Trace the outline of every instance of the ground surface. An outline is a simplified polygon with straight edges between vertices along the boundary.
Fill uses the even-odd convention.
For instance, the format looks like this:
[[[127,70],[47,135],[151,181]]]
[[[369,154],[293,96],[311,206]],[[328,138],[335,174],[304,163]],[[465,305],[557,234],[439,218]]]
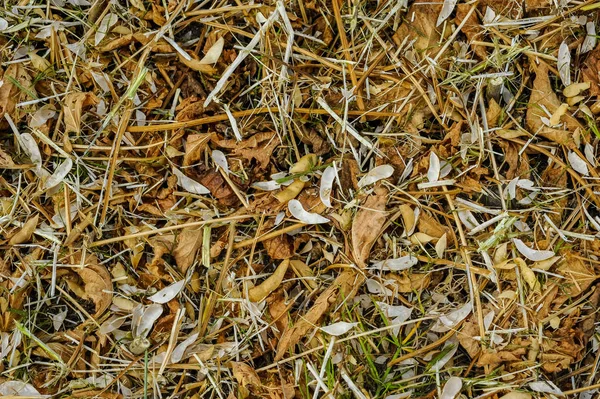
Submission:
[[[597,180],[600,48],[596,36],[600,2],[482,0],[475,2],[344,1],[238,2],[34,0],[4,3],[0,17],[0,396],[107,398],[328,398],[481,397],[519,399],[565,396],[587,398],[597,395],[600,352],[597,326],[600,205]]]

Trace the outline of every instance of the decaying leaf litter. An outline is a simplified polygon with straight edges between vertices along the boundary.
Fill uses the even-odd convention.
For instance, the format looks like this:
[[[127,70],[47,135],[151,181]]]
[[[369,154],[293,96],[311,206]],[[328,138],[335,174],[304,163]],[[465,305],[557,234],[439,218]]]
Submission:
[[[595,397],[599,391],[600,332],[597,328],[600,201],[597,193],[600,96],[600,49],[597,38],[600,4],[596,1],[497,0],[426,2],[399,1],[181,2],[56,0],[10,3],[0,13],[0,130],[0,395],[36,397],[177,398],[243,398],[346,397],[350,398],[459,397],[500,398]]]

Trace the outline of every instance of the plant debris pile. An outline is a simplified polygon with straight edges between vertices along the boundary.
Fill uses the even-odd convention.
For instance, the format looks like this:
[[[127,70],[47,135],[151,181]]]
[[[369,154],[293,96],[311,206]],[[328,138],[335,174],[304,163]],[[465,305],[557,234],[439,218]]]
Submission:
[[[6,3],[0,14],[0,396],[75,398],[383,398],[592,398],[599,393],[600,330],[597,326],[600,213],[598,150],[600,139],[600,49],[597,32],[600,15],[599,1],[499,0],[425,2],[421,1],[178,1],[35,0]]]

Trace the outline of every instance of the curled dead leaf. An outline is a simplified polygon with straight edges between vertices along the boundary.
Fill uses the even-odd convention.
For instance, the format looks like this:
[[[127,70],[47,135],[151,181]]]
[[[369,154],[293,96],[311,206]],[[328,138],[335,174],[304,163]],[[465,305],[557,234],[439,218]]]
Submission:
[[[201,134],[193,134],[188,136],[186,141],[185,152],[183,160],[183,166],[188,166],[192,165],[198,161],[202,159],[203,152],[207,147],[210,140],[214,135],[211,133],[205,133]]]
[[[286,272],[289,265],[289,259],[286,259],[278,266],[274,273],[259,285],[252,288],[248,291],[248,299],[253,302],[259,302],[266,298],[269,294],[279,287],[284,277]]]
[[[182,55],[178,53],[179,61],[191,69],[205,74],[213,74],[216,70],[211,66],[206,63],[204,63],[200,60],[193,59],[187,59]]]
[[[40,216],[36,214],[36,215],[28,220],[21,228],[18,232],[11,237],[9,241],[9,245],[17,245],[29,241],[35,230]]]

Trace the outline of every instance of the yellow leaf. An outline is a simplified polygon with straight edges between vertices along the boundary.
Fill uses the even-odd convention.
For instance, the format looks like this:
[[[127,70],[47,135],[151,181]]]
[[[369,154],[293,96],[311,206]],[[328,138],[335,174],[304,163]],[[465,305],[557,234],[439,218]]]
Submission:
[[[524,281],[529,285],[532,290],[537,288],[539,283],[535,274],[527,265],[524,260],[520,258],[517,258],[513,260],[519,267],[519,271],[521,272],[521,276]]]
[[[317,162],[317,158],[315,154],[307,154],[298,160],[290,169],[290,173],[294,174],[299,173],[305,173],[315,166]]]
[[[51,65],[49,61],[33,52],[31,52],[28,54],[31,60],[32,66],[36,69],[41,72],[44,72],[50,68],[51,68]]]
[[[413,210],[410,205],[406,204],[404,204],[399,207],[399,209],[401,213],[404,224],[405,229],[409,234],[414,230],[415,224],[415,215]]]
[[[306,183],[298,179],[284,189],[280,192],[273,196],[281,203],[286,203],[295,198],[301,191]]]

